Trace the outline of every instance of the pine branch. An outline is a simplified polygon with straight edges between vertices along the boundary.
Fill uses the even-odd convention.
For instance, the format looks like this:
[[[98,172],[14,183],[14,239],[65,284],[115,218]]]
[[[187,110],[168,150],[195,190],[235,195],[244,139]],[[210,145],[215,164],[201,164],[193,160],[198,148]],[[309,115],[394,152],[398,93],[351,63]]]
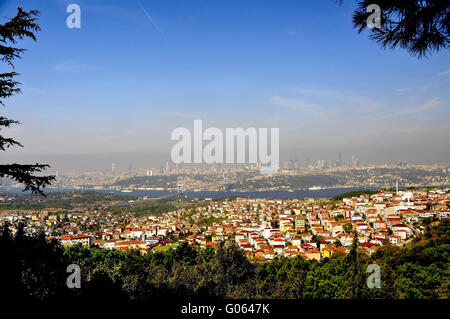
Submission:
[[[9,148],[13,146],[16,146],[23,147],[23,145],[17,141],[11,138],[4,138],[4,137],[0,135],[0,150],[3,151],[4,151]]]
[[[40,26],[36,23],[39,12],[38,10],[32,10],[28,12],[19,7],[16,16],[9,21],[1,25],[0,26],[0,42],[4,44],[4,45],[0,45],[0,55],[2,55],[1,60],[13,67],[12,61],[17,58],[20,58],[25,49],[21,49],[9,46],[5,44],[9,43],[14,44],[19,40],[26,38],[30,38],[36,41],[35,33],[40,32]]]
[[[372,0],[357,1],[357,7],[354,12],[352,18],[353,26],[359,34],[367,28],[367,18],[373,13],[366,11],[368,6],[373,3],[379,5],[381,9],[381,24],[380,28],[372,28],[370,38],[375,41],[383,48],[389,48],[394,49],[397,47],[407,50],[410,54],[419,58],[426,57],[433,52],[437,52],[442,49],[448,49],[450,46],[450,2],[447,0],[436,0],[432,1],[428,0],[421,1],[411,0],[379,0],[375,1]],[[335,0],[341,6],[343,1]]]
[[[30,38],[36,42],[35,33],[40,31],[40,26],[36,23],[39,12],[35,9],[28,12],[22,10],[22,8],[18,8],[17,15],[5,23],[0,25],[0,49],[1,61],[5,62],[14,68],[12,61],[17,58],[20,58],[25,49],[10,46],[10,44],[14,44],[19,40],[26,38]],[[24,185],[23,191],[31,191],[32,193],[44,195],[42,189],[55,180],[55,176],[43,176],[35,175],[44,171],[50,165],[42,164],[27,165],[17,164],[0,165],[0,178],[6,177]],[[21,92],[19,86],[21,84],[13,79],[19,74],[15,72],[0,73],[0,105],[4,104],[2,100],[10,97]],[[0,151],[4,151],[13,146],[22,146],[19,142],[11,138],[4,137],[0,135]],[[0,129],[9,127],[14,124],[19,124],[19,122],[2,116],[0,118]]]
[[[51,182],[55,180],[55,176],[37,176],[33,174],[39,173],[50,167],[49,165],[45,164],[29,164],[25,165],[21,164],[7,164],[5,165],[0,165],[0,177],[2,178],[6,177],[24,185],[25,187],[22,191],[30,191],[34,194],[39,194],[45,196],[42,189],[51,184]]]
[[[21,123],[15,120],[9,119],[2,116],[0,116],[0,127],[9,127],[12,125],[10,124],[19,124]],[[0,129],[1,131],[1,128]]]
[[[15,72],[10,72],[6,73],[0,73],[0,99],[4,99],[12,96],[21,92],[20,88],[16,87],[20,84],[20,82],[14,81],[13,78],[19,74]],[[0,100],[0,104],[3,105],[3,101]]]

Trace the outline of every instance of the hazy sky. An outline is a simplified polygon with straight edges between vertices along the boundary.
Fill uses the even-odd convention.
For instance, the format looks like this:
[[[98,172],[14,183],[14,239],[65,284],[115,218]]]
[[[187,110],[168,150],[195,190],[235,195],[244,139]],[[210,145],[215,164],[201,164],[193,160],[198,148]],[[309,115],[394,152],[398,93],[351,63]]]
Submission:
[[[420,61],[401,50],[383,50],[364,33],[358,35],[351,23],[353,0],[340,7],[331,0],[305,1],[199,1],[193,0],[141,1],[42,1],[28,0],[24,1],[6,1],[0,8],[1,22],[14,15],[16,6],[41,10],[40,23],[42,28],[37,42],[23,41],[18,44],[28,50],[16,65],[24,93],[5,102],[4,114],[21,121],[21,125],[3,132],[20,140],[25,147],[2,153],[1,161],[48,161],[55,168],[109,168],[112,162],[156,167],[170,158],[170,148],[176,143],[170,140],[170,132],[179,125],[193,130],[193,119],[202,119],[205,127],[280,127],[281,160],[293,158],[335,159],[340,151],[346,161],[354,154],[364,162],[380,163],[405,159],[415,163],[450,162],[450,51],[444,51]],[[81,8],[81,29],[69,29],[66,25],[68,3],[78,3]],[[10,69],[3,63],[2,72]]]

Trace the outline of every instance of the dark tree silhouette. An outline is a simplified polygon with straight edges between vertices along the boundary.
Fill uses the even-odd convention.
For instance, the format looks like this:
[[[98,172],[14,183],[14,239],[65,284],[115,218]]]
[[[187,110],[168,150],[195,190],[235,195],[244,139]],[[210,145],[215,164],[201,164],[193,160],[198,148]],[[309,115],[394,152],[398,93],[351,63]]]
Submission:
[[[349,252],[349,253],[345,258],[345,264],[348,270],[347,271],[348,282],[350,283],[347,290],[345,294],[347,298],[356,299],[360,299],[364,297],[365,279],[361,262],[360,257],[357,251],[359,240],[356,232]]]
[[[394,49],[398,47],[405,49],[412,55],[420,58],[429,56],[433,52],[437,52],[442,49],[448,49],[450,42],[450,1],[444,0],[365,0],[361,1],[357,1],[357,7],[353,14],[353,26],[360,33],[367,28],[367,18],[373,13],[365,11],[370,4],[377,4],[381,9],[381,24],[380,28],[372,28],[370,37],[378,43],[381,47]],[[336,0],[339,4],[343,4],[343,0]]]
[[[22,8],[18,8],[17,15],[5,23],[0,25],[0,59],[14,69],[13,60],[21,57],[25,49],[15,47],[16,42],[25,38],[30,38],[36,41],[35,33],[40,32],[40,28],[36,21],[39,13],[36,9],[28,12],[22,10]],[[50,166],[46,164],[4,164],[0,166],[0,178],[9,178],[18,182],[24,185],[24,191],[30,190],[32,193],[43,194],[42,188],[50,184],[56,178],[53,176],[42,176],[36,175]],[[0,73],[0,106],[4,106],[4,100],[12,96],[21,92],[19,87],[20,83],[14,80],[18,73],[13,71],[11,72]],[[16,146],[23,147],[21,143],[12,138],[4,136],[0,134],[0,151],[5,151],[11,147]],[[15,124],[21,124],[17,121],[0,115],[0,131]]]

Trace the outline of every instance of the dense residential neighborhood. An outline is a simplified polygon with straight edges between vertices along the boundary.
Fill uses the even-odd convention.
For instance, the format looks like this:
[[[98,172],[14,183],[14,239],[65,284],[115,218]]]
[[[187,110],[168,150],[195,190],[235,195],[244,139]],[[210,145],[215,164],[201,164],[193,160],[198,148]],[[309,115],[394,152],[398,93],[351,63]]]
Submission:
[[[0,212],[0,221],[9,223],[14,231],[19,223],[24,224],[26,232],[33,233],[43,229],[48,238],[57,238],[64,246],[78,244],[87,246],[96,245],[106,249],[130,250],[137,249],[143,254],[157,250],[164,250],[184,242],[203,248],[215,248],[221,241],[233,242],[244,251],[251,260],[267,261],[282,256],[293,258],[299,255],[305,258],[318,260],[337,254],[346,254],[356,234],[360,247],[370,254],[386,243],[401,246],[413,238],[433,222],[450,217],[450,198],[449,189],[431,189],[427,190],[382,191],[372,194],[364,194],[351,197],[345,197],[340,200],[313,199],[276,200],[241,198],[212,201],[207,204],[181,208],[158,216],[153,215],[135,216],[125,206],[120,214],[110,212],[107,206],[93,211],[83,208],[62,212],[47,210],[26,212],[16,211]],[[0,201],[8,201],[7,196],[3,195]]]

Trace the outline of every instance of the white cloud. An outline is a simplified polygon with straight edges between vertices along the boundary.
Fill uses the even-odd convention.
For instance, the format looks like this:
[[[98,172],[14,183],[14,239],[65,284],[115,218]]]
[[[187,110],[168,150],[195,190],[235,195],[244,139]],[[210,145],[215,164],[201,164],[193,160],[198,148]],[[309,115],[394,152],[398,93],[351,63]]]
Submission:
[[[426,112],[427,111],[438,105],[440,102],[439,98],[437,97],[435,97],[420,106],[416,109],[415,108],[414,113]]]
[[[277,95],[269,98],[269,102],[274,106],[291,108],[291,109],[305,111],[313,111],[319,109],[319,107],[313,104],[308,103],[302,100],[295,99],[283,98]]]
[[[22,90],[25,91],[27,91],[35,93],[42,95],[45,95],[47,92],[44,90],[39,89],[37,88],[25,86],[23,86]]]
[[[192,120],[197,119],[205,119],[208,117],[204,114],[199,114],[180,112],[176,111],[174,112],[170,112],[168,113],[169,117],[177,118],[182,119],[188,119]]]
[[[410,90],[414,88],[415,87],[408,87],[404,88],[399,88],[394,91],[398,92],[402,93],[400,92],[405,92]]]
[[[371,119],[376,120],[377,120],[400,116],[401,116],[420,113],[424,113],[430,110],[436,106],[440,104],[440,100],[438,97],[434,97],[418,107],[414,108],[405,109],[397,111],[390,111],[382,113],[376,115]]]
[[[53,66],[53,70],[55,71],[62,72],[75,72],[84,71],[89,69],[89,66],[85,64],[79,63],[73,60],[66,60],[68,61],[64,61],[57,63]]]
[[[359,113],[364,112],[373,111],[379,107],[379,103],[369,98],[353,95],[346,92],[342,92],[338,90],[311,89],[298,88],[297,87],[296,91],[302,94],[316,97],[321,99],[325,99],[330,101],[326,103],[332,103],[334,104],[338,103],[343,106],[350,106],[354,111]]]
[[[440,76],[444,76],[448,74],[450,74],[450,70],[445,70],[447,71],[440,72],[436,75]]]

